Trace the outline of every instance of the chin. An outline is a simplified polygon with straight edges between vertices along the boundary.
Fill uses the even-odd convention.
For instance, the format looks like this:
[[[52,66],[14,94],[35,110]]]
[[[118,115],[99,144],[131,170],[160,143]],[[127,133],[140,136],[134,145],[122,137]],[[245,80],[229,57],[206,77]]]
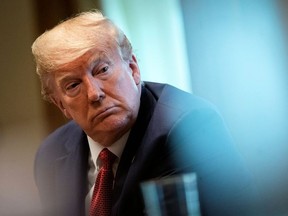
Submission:
[[[135,120],[134,120],[128,116],[121,117],[117,116],[119,117],[107,118],[103,121],[97,126],[100,131],[110,133],[116,133],[120,132],[124,133],[130,129],[132,127]]]

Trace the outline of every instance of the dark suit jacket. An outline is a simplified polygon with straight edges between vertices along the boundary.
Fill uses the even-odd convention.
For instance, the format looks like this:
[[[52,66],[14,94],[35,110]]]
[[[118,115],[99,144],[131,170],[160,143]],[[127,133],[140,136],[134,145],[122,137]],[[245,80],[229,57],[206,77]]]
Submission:
[[[113,215],[130,216],[144,215],[144,207],[139,184],[144,181],[155,178],[163,178],[173,175],[189,172],[196,172],[198,179],[198,188],[202,215],[249,215],[251,207],[246,204],[252,203],[251,197],[250,178],[234,145],[222,119],[216,110],[214,106],[199,98],[168,85],[152,83],[145,83],[142,88],[141,103],[138,119],[132,129],[119,164],[115,179],[114,194]],[[56,215],[63,216],[84,215],[84,202],[87,191],[88,154],[89,150],[86,135],[75,122],[72,121],[58,129],[47,138],[40,147],[35,160],[35,179],[45,211],[50,216]]]

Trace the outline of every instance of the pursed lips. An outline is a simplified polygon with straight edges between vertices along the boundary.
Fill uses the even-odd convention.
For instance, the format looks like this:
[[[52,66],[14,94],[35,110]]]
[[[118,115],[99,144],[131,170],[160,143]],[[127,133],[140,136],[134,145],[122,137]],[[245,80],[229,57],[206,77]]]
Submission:
[[[93,121],[96,119],[100,118],[104,118],[108,116],[105,115],[108,115],[113,114],[109,112],[113,110],[112,109],[116,108],[116,106],[109,106],[105,108],[103,108],[99,111],[95,114],[97,115],[93,115],[92,120]]]

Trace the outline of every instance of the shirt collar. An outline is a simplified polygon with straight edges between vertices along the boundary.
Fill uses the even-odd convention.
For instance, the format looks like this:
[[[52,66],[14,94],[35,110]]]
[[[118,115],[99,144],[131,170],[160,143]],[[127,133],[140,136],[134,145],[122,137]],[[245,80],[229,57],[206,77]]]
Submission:
[[[130,131],[129,131],[123,135],[123,136],[110,146],[106,148],[110,151],[120,159],[126,143],[129,135],[130,133]],[[99,143],[95,141],[90,137],[87,135],[88,142],[91,155],[94,164],[96,168],[96,164],[99,153],[106,147],[103,146]]]

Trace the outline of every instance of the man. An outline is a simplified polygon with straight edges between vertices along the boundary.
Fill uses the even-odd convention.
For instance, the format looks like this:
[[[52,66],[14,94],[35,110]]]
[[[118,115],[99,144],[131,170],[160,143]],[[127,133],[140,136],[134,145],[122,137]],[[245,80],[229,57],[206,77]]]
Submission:
[[[100,13],[92,11],[80,14],[59,24],[39,37],[34,43],[32,48],[41,82],[44,98],[56,105],[62,112],[71,121],[54,132],[43,142],[37,154],[35,162],[35,178],[46,215],[88,215],[92,215],[90,206],[94,201],[94,195],[102,188],[94,185],[101,171],[101,162],[98,156],[103,149],[107,149],[114,154],[116,159],[113,163],[113,175],[114,179],[109,215],[137,216],[146,214],[140,187],[142,182],[152,179],[192,172],[197,174],[199,195],[202,215],[245,215],[250,208],[246,204],[249,199],[249,178],[243,166],[239,155],[220,116],[212,105],[199,98],[168,85],[141,81],[138,64],[129,41],[120,29]],[[93,209],[101,208],[105,203]]]

